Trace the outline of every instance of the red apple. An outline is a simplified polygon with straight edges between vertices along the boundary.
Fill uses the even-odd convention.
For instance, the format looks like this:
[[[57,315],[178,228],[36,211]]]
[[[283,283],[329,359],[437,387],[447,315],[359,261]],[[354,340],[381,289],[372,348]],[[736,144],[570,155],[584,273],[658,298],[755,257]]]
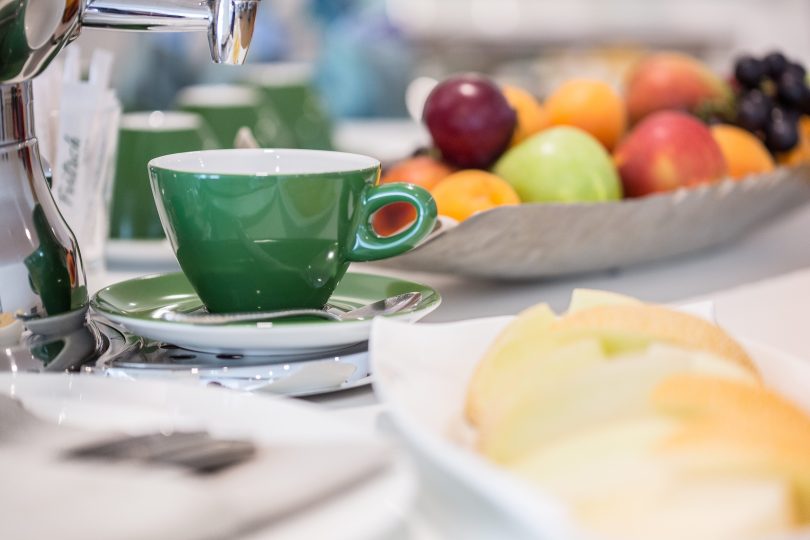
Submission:
[[[614,154],[626,197],[637,197],[656,192],[663,192],[710,182],[723,178],[728,170],[721,149],[706,126],[691,115],[674,111],[662,111],[649,116],[636,126],[619,145]]]
[[[676,110],[696,112],[702,107],[708,106],[721,107],[732,99],[732,93],[728,84],[697,59],[678,53],[665,52],[651,55],[641,60],[631,71],[627,80],[626,95],[628,114],[631,123],[635,123],[651,113],[662,110]]]
[[[440,161],[428,156],[417,156],[399,162],[386,171],[380,180],[380,184],[403,182],[414,184],[429,190],[440,181],[452,173],[454,169]],[[373,225],[376,232],[383,236],[388,236],[402,229],[416,219],[416,210],[408,203],[393,203],[379,210],[373,217]]]

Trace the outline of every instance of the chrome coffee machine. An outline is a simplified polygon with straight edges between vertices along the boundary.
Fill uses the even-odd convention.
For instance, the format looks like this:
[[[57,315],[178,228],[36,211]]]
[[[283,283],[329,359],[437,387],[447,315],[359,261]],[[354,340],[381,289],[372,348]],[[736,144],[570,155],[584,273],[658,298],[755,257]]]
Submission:
[[[0,314],[23,320],[32,334],[47,335],[65,332],[83,326],[88,302],[88,294],[79,246],[59,211],[50,192],[34,129],[31,80],[45,69],[62,48],[78,36],[83,27],[105,28],[132,31],[207,31],[212,60],[217,63],[240,64],[244,61],[252,36],[259,0],[0,0]]]

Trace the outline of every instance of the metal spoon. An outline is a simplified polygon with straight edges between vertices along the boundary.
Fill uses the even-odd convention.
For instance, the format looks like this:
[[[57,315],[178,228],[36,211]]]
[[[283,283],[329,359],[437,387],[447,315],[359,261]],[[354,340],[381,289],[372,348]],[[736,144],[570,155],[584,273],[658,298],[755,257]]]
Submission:
[[[332,308],[323,310],[315,309],[297,309],[273,311],[218,314],[198,313],[183,313],[168,311],[162,314],[162,320],[180,323],[187,323],[203,325],[218,325],[239,322],[261,321],[300,316],[313,316],[336,321],[361,320],[369,319],[376,316],[396,313],[415,305],[421,300],[422,296],[421,292],[408,292],[380,300],[367,305],[344,312]]]

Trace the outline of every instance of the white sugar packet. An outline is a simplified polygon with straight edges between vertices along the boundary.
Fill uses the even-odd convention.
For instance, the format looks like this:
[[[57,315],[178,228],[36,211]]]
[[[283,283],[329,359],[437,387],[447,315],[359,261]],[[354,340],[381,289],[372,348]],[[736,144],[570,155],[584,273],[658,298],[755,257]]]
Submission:
[[[114,92],[109,86],[113,57],[108,51],[95,50],[91,58],[88,81],[82,80],[80,70],[80,53],[78,48],[72,47],[66,51],[63,74],[55,155],[52,192],[60,209],[78,241],[86,269],[103,265],[104,248],[108,225],[108,205],[114,170],[121,106]]]

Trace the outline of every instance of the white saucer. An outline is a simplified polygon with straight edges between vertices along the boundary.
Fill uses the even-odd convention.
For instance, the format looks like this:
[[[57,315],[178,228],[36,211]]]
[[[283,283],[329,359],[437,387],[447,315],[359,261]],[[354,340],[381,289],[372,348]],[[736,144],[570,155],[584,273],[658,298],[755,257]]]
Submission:
[[[271,323],[252,323],[206,326],[165,321],[161,315],[168,310],[187,312],[200,308],[203,304],[182,272],[142,277],[125,281],[106,287],[96,294],[91,303],[96,312],[121,325],[134,334],[187,349],[213,353],[255,355],[293,355],[331,350],[366,341],[370,333],[372,320],[344,321],[331,321],[320,319],[281,320]],[[381,275],[364,274],[349,271],[343,278],[329,301],[332,306],[351,309],[401,293],[416,291],[423,295],[415,306],[385,317],[410,322],[421,319],[438,307],[442,299],[434,289],[421,284]]]
[[[193,351],[150,341],[127,333],[114,324],[96,317],[93,322],[108,346],[91,365],[84,365],[83,371],[116,378],[177,380],[196,384],[221,386],[240,391],[268,393],[299,397],[337,392],[370,384],[372,378],[370,374],[367,343],[318,354],[287,356],[266,355],[262,356],[223,355]]]

